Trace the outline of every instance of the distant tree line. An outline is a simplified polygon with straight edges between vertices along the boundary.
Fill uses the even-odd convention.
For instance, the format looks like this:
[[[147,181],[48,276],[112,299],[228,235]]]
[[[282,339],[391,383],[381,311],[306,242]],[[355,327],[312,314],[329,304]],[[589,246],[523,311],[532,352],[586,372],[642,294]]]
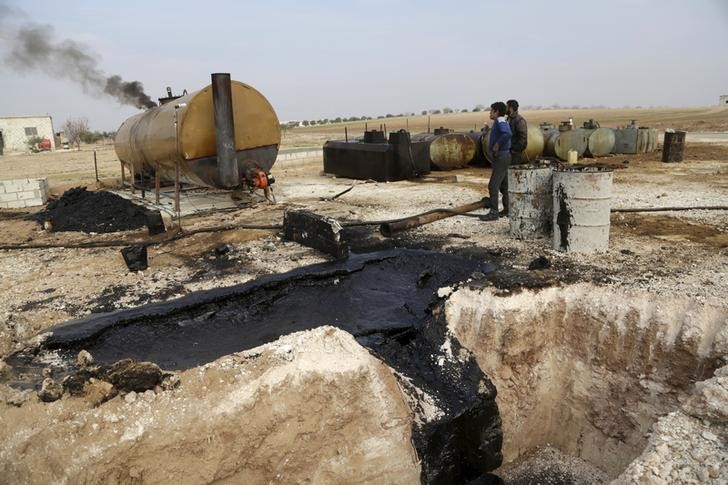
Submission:
[[[390,118],[416,116],[415,112],[404,112],[397,114],[388,113],[384,115],[378,115],[375,117],[366,116],[338,117],[331,119],[327,118],[315,120],[305,120],[281,124],[281,129],[286,129],[301,126],[307,127],[347,122],[365,121],[375,119],[385,119]],[[420,115],[424,116],[431,115],[442,115],[458,113],[466,113],[471,112],[475,113],[488,111],[490,105],[480,104],[476,104],[472,109],[464,108],[460,109],[447,107],[436,109],[429,109],[421,110]],[[609,107],[602,105],[580,106],[582,105],[561,105],[556,103],[547,106],[537,105],[521,105],[521,110],[536,110],[585,109],[610,109]],[[642,109],[642,106],[624,106],[623,109]]]
[[[339,117],[331,119],[326,118],[317,120],[304,120],[301,122],[293,122],[286,124],[285,128],[289,128],[297,126],[310,126],[323,125],[335,123],[347,122],[364,121],[376,119],[386,119],[391,118],[417,116],[416,112],[403,112],[398,114],[388,113],[384,115],[378,115],[375,117],[367,116],[355,117]],[[422,110],[420,115],[433,115],[446,114],[474,112],[479,112],[485,110],[485,105],[478,104],[471,111],[467,108],[455,109],[448,107],[437,109]],[[282,124],[282,128],[285,126]]]

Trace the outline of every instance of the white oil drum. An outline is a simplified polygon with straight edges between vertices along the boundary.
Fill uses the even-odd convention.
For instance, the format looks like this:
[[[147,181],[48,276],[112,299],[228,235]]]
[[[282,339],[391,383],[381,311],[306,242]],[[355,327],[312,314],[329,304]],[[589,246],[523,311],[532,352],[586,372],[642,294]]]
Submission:
[[[508,172],[509,216],[510,230],[511,237],[518,239],[531,239],[543,237],[548,237],[551,231],[552,217],[552,168],[547,165],[535,165],[530,164],[510,166]]]
[[[604,252],[608,249],[613,172],[610,168],[601,166],[571,166],[553,170],[553,248],[561,251],[583,253]]]

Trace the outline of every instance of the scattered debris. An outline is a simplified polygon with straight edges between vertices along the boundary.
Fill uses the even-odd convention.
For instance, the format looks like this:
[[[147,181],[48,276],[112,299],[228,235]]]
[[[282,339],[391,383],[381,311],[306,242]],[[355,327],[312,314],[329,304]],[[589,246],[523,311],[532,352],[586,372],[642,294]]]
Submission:
[[[528,270],[540,270],[547,269],[551,267],[551,263],[547,257],[543,256],[539,256],[530,262],[528,266]]]
[[[55,382],[52,378],[48,377],[43,380],[41,388],[38,394],[38,398],[44,402],[52,402],[60,399],[63,393],[63,387]]]
[[[153,389],[162,382],[163,372],[156,364],[149,362],[136,362],[130,359],[123,359],[113,364],[105,373],[106,380],[112,383],[117,390],[122,391],[131,391],[142,392],[148,390]]]
[[[130,271],[145,271],[148,267],[148,263],[147,246],[143,244],[135,244],[121,249],[122,255],[127,266]]]
[[[86,401],[93,406],[96,407],[111,399],[117,395],[117,390],[111,383],[91,377],[84,387],[84,394]]]
[[[284,238],[319,250],[332,256],[336,259],[346,259],[349,255],[349,248],[343,241],[341,236],[342,226],[333,218],[319,215],[307,210],[289,210],[284,213],[283,233]]]
[[[83,369],[89,366],[95,362],[92,356],[89,352],[85,350],[81,350],[77,356],[76,363],[79,368]]]

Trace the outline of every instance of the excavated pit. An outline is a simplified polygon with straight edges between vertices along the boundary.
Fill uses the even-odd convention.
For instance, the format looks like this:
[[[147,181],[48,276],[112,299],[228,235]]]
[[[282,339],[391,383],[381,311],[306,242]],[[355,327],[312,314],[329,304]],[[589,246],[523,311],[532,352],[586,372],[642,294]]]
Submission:
[[[728,329],[725,309],[684,298],[661,299],[651,294],[629,294],[584,283],[560,287],[522,286],[532,289],[498,291],[500,279],[522,281],[510,273],[472,259],[424,250],[391,250],[352,257],[344,262],[317,265],[231,287],[195,293],[178,300],[98,315],[57,326],[40,348],[8,359],[15,372],[11,382],[17,386],[38,386],[44,367],[53,366],[57,378],[76,372],[75,359],[79,351],[88,350],[98,362],[108,364],[126,358],[153,361],[166,370],[190,369],[230,354],[251,349],[293,333],[331,324],[349,333],[368,351],[393,369],[413,415],[412,441],[419,459],[422,483],[498,482],[492,471],[510,483],[598,483],[618,476],[647,448],[649,435],[658,419],[678,410],[695,392],[696,384],[711,377],[728,353]]]
[[[584,482],[584,477],[570,475],[568,466],[543,465],[543,452],[539,461],[528,458],[541,449],[556,450],[598,468],[608,478],[616,478],[645,449],[653,426],[658,419],[678,410],[695,393],[696,383],[712,377],[715,370],[723,365],[728,348],[728,330],[725,308],[697,303],[687,298],[661,298],[653,294],[631,294],[586,284],[523,292],[510,296],[499,296],[489,289],[460,289],[445,303],[449,329],[464,347],[473,352],[480,367],[498,388],[497,400],[503,421],[503,452],[505,466],[496,472],[506,477],[545,478],[539,471],[568,481]],[[707,436],[727,433],[724,424],[717,430],[706,427]],[[691,443],[678,443],[666,438],[670,446],[691,448]],[[681,464],[657,464],[656,470]]]
[[[107,365],[125,358],[153,362],[166,370],[185,370],[211,362],[223,356],[256,348],[286,335],[331,324],[353,335],[357,341],[394,370],[413,414],[412,440],[420,460],[423,483],[480,480],[484,483],[497,479],[486,473],[500,466],[502,438],[494,388],[467,351],[447,334],[439,289],[455,286],[473,276],[492,272],[495,267],[457,256],[419,250],[394,250],[354,256],[343,262],[317,265],[231,287],[195,293],[174,301],[88,317],[51,328],[52,335],[38,348],[8,358],[14,373],[11,385],[37,387],[51,361],[52,373],[59,382],[65,376],[79,377],[85,370],[77,368],[76,357],[81,350],[89,351],[96,363]]]

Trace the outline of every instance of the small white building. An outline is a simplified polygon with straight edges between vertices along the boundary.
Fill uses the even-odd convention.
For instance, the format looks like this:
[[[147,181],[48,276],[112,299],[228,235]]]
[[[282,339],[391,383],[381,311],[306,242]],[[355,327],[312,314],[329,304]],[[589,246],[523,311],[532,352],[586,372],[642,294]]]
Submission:
[[[0,155],[11,153],[25,152],[29,152],[28,140],[33,137],[37,137],[50,140],[50,144],[51,150],[55,150],[55,140],[52,119],[50,116],[21,116],[17,117],[0,117]]]
[[[728,107],[728,95],[721,95],[719,99],[719,106],[724,107]]]

